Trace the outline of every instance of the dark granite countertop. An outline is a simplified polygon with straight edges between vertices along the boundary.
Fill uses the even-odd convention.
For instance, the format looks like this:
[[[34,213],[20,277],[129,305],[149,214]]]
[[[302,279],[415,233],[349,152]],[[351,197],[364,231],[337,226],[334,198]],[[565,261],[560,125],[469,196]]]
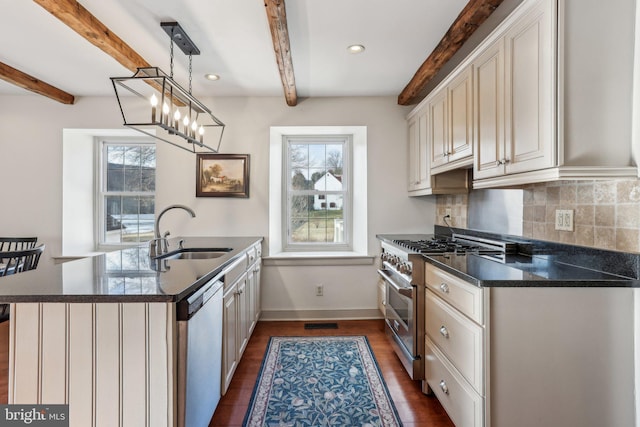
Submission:
[[[0,303],[20,302],[179,302],[220,273],[248,248],[258,242],[262,241],[263,237],[178,237],[169,240],[169,251],[177,248],[177,241],[184,239],[184,248],[233,248],[230,252],[220,257],[211,259],[170,259],[155,262],[149,258],[147,245],[111,252],[105,254],[54,265],[40,264],[36,270],[0,278]]]
[[[469,254],[455,254],[423,255],[425,262],[430,263],[474,285],[484,287],[640,287],[640,254],[634,254],[527,239],[521,237],[480,232],[464,229],[454,229],[456,233],[476,235],[483,237],[507,240],[518,243],[518,254],[501,256]],[[389,242],[394,239],[430,239],[434,234],[379,234],[378,239]],[[435,235],[443,236],[451,233],[448,228],[435,226]]]

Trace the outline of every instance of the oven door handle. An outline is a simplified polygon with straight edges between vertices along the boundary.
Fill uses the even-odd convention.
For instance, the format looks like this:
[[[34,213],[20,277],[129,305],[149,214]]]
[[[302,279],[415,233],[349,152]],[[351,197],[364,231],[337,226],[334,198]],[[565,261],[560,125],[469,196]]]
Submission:
[[[393,280],[390,275],[389,275],[383,270],[377,270],[380,276],[382,276],[385,281],[398,293],[409,298],[413,299],[413,294],[414,290],[413,287],[409,288],[403,287],[398,286]]]

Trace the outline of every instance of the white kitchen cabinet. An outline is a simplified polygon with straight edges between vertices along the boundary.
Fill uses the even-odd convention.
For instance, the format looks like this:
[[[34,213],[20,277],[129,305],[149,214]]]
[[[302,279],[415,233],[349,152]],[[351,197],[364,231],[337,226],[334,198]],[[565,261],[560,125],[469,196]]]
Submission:
[[[222,394],[226,393],[239,362],[243,354],[260,315],[260,283],[261,261],[261,245],[259,244],[248,249],[243,257],[234,262],[226,271],[225,278],[225,288],[223,298],[223,356]]]
[[[259,319],[261,312],[260,294],[261,290],[261,281],[260,277],[261,271],[261,247],[259,246],[254,249],[254,257],[249,256],[249,266],[247,280],[247,292],[249,317],[249,323],[248,334],[251,335]]]
[[[487,294],[484,289],[476,287],[430,264],[425,264],[425,379],[429,390],[435,394],[455,424],[459,426],[483,426],[485,417],[485,402],[486,386],[485,382],[487,349],[484,319]]]
[[[425,377],[428,387],[422,387],[434,393],[457,426],[530,427],[545,425],[592,427],[607,426],[624,427],[634,425],[635,407],[635,387],[633,374],[635,365],[634,332],[634,289],[606,287],[477,287],[428,263],[425,267]],[[598,399],[593,398],[593,390],[597,391]]]
[[[410,118],[408,122],[409,144],[409,159],[408,157],[409,166],[408,170],[409,174],[408,190],[410,193],[418,193],[426,190],[430,188],[430,173],[428,161],[427,128],[427,116],[426,112],[422,112]]]
[[[227,390],[239,361],[238,350],[238,318],[237,287],[233,286],[225,290],[223,297],[223,354],[222,367],[223,371],[222,378],[222,385],[221,393],[224,394]]]
[[[504,115],[504,39],[498,39],[484,50],[474,61],[473,65],[474,75],[474,91],[473,98],[475,110],[474,119],[475,136],[474,145],[474,168],[473,175],[475,180],[504,174],[504,167],[500,159],[505,158]]]
[[[434,137],[428,134],[432,132],[429,105],[423,101],[408,117],[408,131],[409,135],[408,142],[409,146],[408,171],[409,178],[408,187],[409,196],[419,196],[435,194],[457,194],[468,193],[470,186],[469,176],[467,170],[453,170],[432,175],[430,165],[431,153],[431,143],[428,141]],[[447,113],[443,110],[442,114]]]
[[[475,180],[538,170],[557,166],[556,109],[556,80],[557,36],[555,2],[549,0],[529,1],[524,10],[518,10],[505,28],[505,32],[492,43],[486,46],[473,63],[476,70],[475,104],[478,111],[474,125],[478,130],[476,134],[476,155],[474,173]]]
[[[473,152],[473,142],[472,138],[473,130],[472,78],[471,67],[464,67],[459,70],[430,96],[428,104],[429,116],[429,136],[431,168],[434,173],[462,166],[466,166],[468,162],[460,163],[461,160],[471,159]]]
[[[601,22],[597,7],[574,0],[524,0],[466,59],[474,65],[474,155],[473,188],[493,188],[567,179],[612,179],[637,176],[637,167],[633,167],[630,138],[619,127],[629,108],[624,99],[610,96],[596,97],[588,91],[593,87],[616,85],[607,77],[624,81],[628,76],[606,61],[593,62],[594,53],[585,54],[574,48],[588,37],[616,41],[610,29],[614,21],[622,19],[625,12],[621,9]],[[594,117],[593,108],[606,112],[605,117],[616,125]],[[590,69],[591,82],[579,76],[586,67]],[[602,40],[598,45],[602,57],[602,46],[611,46]],[[614,59],[621,62],[627,60],[623,57]],[[627,54],[631,51],[622,49],[620,53]]]

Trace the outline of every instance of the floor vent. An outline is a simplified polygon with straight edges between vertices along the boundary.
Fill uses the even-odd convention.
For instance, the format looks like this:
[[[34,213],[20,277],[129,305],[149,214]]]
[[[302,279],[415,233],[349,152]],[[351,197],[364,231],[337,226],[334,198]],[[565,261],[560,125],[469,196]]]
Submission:
[[[336,323],[305,323],[304,325],[304,329],[338,329],[338,324]]]

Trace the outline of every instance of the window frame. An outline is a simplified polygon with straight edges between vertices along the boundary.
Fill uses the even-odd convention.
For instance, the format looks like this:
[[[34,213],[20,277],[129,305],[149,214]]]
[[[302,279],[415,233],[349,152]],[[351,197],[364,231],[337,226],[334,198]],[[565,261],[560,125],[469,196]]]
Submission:
[[[308,135],[288,135],[284,137],[283,145],[282,176],[283,189],[282,206],[282,238],[284,252],[312,252],[325,251],[329,252],[348,251],[352,250],[352,199],[353,189],[351,176],[352,164],[352,136],[347,134],[317,135],[306,134]],[[342,242],[302,242],[296,243],[291,240],[291,232],[290,227],[292,223],[291,210],[291,198],[296,195],[321,196],[327,196],[340,193],[343,197],[343,221],[344,237]],[[289,161],[291,145],[342,145],[342,190],[338,191],[309,189],[305,190],[294,190],[292,184],[293,167]],[[325,209],[326,207],[328,196],[322,204]]]
[[[156,192],[154,187],[154,192],[142,191],[106,191],[107,173],[107,148],[110,146],[129,146],[133,147],[148,146],[152,146],[156,147],[156,157],[157,155],[157,147],[154,141],[146,140],[138,140],[134,138],[109,138],[98,140],[98,146],[96,152],[96,169],[95,212],[95,239],[97,250],[108,250],[128,248],[138,246],[145,241],[109,243],[103,240],[106,235],[106,224],[104,212],[105,206],[105,199],[109,196],[121,196],[136,197],[143,196],[147,197],[152,196],[155,204]],[[157,177],[157,156],[156,158],[156,179]],[[154,222],[155,220],[155,211],[154,213]]]
[[[269,230],[268,253],[265,257],[273,260],[282,259],[286,264],[290,260],[296,263],[308,263],[312,258],[321,263],[326,262],[332,265],[336,263],[338,258],[344,258],[346,262],[354,262],[358,260],[369,263],[371,258],[368,254],[367,175],[367,126],[271,126],[270,130],[269,163]],[[352,135],[352,182],[353,186],[352,197],[352,216],[354,220],[352,224],[351,251],[335,252],[320,251],[292,252],[284,252],[282,238],[282,204],[283,190],[282,179],[283,145],[286,136],[291,135]]]

